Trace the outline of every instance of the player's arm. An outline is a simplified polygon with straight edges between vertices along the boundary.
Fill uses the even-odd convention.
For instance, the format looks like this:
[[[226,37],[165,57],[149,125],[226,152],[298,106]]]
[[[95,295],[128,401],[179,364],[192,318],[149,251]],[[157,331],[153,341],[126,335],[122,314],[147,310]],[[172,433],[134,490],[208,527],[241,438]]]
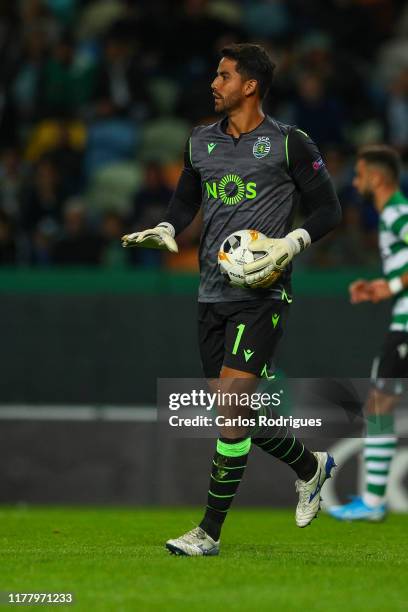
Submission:
[[[397,296],[403,291],[408,288],[408,262],[401,266],[398,274],[389,280],[384,278],[375,279],[369,283],[370,299],[374,303]],[[389,224],[389,229],[404,243],[408,245],[408,205],[402,203],[398,208],[399,215]],[[408,254],[408,246],[403,251],[399,251],[402,255],[405,250]]]
[[[371,301],[372,293],[370,287],[371,284],[370,281],[363,279],[358,279],[350,284],[349,288],[350,302],[353,304],[357,304],[366,301]]]
[[[370,296],[370,301],[376,303],[396,296],[406,289],[408,289],[408,262],[401,265],[397,275],[390,279],[382,278],[377,278],[368,283],[368,289]],[[402,242],[408,245],[408,204],[402,204],[396,208],[397,214],[393,211],[389,211],[390,218],[386,218],[386,222],[389,230],[395,234]],[[400,252],[404,261],[404,252],[408,252],[408,246]]]
[[[401,275],[396,276],[390,280],[384,278],[380,278],[370,281],[362,279],[359,279],[353,282],[349,287],[350,300],[352,304],[356,304],[367,301],[377,303],[383,300],[396,296],[404,290],[408,288],[408,271],[404,271]]]
[[[370,282],[368,289],[370,296],[370,301],[377,303],[383,300],[396,296],[408,287],[408,272],[404,272],[401,276],[397,276],[388,281],[387,279],[383,278],[376,279]]]
[[[164,249],[177,254],[178,248],[175,237],[192,222],[200,207],[201,203],[201,181],[199,173],[193,168],[190,157],[190,138],[186,145],[184,156],[184,166],[174,194],[171,199],[164,220],[154,228],[126,235],[122,237],[122,246],[127,247],[142,247]]]
[[[244,266],[246,281],[251,287],[266,287],[273,283],[282,270],[289,264],[293,257],[335,228],[341,222],[341,207],[332,182],[316,145],[306,134],[296,129],[292,129],[286,137],[286,159],[289,171],[297,187],[300,192],[308,213],[302,227],[290,232],[282,239],[266,239],[253,242],[249,248],[254,251],[262,251],[266,254],[254,262]]]

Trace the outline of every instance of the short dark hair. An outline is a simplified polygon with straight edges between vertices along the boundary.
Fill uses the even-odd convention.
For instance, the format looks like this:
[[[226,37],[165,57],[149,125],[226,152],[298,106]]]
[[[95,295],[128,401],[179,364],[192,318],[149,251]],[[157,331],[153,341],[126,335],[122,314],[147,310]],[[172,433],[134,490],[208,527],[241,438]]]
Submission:
[[[382,144],[370,145],[362,147],[357,154],[357,159],[362,159],[368,164],[380,167],[389,177],[393,183],[398,183],[400,178],[401,166],[401,160],[397,151],[392,147]]]
[[[274,70],[276,66],[272,61],[265,49],[261,46],[256,44],[242,43],[240,44],[232,44],[223,48],[221,51],[222,56],[237,61],[236,70],[246,79],[252,79],[257,80],[260,99],[263,99],[271,86],[273,79]]]

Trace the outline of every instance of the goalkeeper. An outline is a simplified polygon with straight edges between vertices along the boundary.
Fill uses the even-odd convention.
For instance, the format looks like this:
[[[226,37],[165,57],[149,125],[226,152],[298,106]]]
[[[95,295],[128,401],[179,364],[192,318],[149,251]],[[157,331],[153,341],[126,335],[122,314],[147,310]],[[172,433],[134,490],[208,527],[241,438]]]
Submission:
[[[258,45],[238,44],[224,48],[215,78],[211,85],[216,112],[226,115],[218,123],[194,128],[185,150],[185,165],[165,219],[156,228],[123,236],[123,245],[166,249],[174,253],[178,250],[175,237],[190,224],[201,206],[203,213],[203,226],[200,245],[200,277],[198,322],[200,351],[204,374],[209,379],[217,379],[220,387],[232,379],[239,382],[241,391],[253,390],[259,377],[266,376],[277,344],[283,329],[286,311],[292,300],[290,280],[291,262],[295,256],[333,229],[340,222],[341,212],[336,193],[317,147],[307,135],[297,128],[282,124],[262,112],[262,100],[270,87],[275,67],[264,49]],[[172,553],[190,555],[218,555],[221,528],[245,470],[248,455],[252,442],[269,454],[288,464],[296,472],[299,501],[296,511],[296,522],[299,527],[307,526],[319,511],[320,491],[335,462],[326,452],[311,452],[285,428],[280,428],[268,439],[251,439],[242,427],[226,427],[221,429],[212,466],[207,508],[199,527],[165,544]],[[230,233],[243,229],[256,229],[270,238],[252,242],[251,250],[264,252],[262,257],[244,267],[247,289],[227,285],[218,270],[217,257],[220,244]],[[295,210],[300,198],[309,212],[303,227],[290,231]],[[236,415],[242,408],[236,405]]]

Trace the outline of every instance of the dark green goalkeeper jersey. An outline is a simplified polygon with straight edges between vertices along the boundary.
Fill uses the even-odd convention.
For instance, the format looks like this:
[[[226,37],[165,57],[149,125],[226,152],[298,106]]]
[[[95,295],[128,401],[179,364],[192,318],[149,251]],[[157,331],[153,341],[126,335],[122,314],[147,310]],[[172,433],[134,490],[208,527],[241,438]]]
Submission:
[[[177,202],[188,199],[194,213],[201,204],[203,219],[203,226],[199,250],[200,270],[199,302],[222,302],[259,299],[290,299],[290,267],[286,270],[278,282],[269,289],[251,289],[228,286],[218,269],[218,251],[224,239],[234,231],[246,229],[256,229],[271,238],[283,238],[291,229],[296,206],[302,194],[317,193],[316,189],[327,181],[330,185],[329,198],[333,199],[331,182],[318,148],[307,135],[294,127],[282,124],[268,115],[258,127],[236,139],[225,132],[226,119],[211,125],[195,127],[189,140],[185,157],[184,180],[189,182],[189,194],[183,194],[183,188],[178,188],[173,208]],[[186,223],[176,223],[171,214],[167,220],[175,225],[177,234]]]

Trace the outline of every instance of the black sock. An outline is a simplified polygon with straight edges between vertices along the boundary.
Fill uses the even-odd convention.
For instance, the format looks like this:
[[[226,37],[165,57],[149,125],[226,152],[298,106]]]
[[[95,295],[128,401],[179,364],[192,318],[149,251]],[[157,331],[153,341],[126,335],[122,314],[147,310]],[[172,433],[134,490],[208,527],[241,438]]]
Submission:
[[[317,461],[313,453],[306,448],[303,443],[299,441],[287,427],[278,428],[275,436],[268,438],[253,438],[252,440],[259,448],[290,466],[301,480],[308,481],[314,476],[317,470]]]
[[[251,443],[251,438],[235,440],[221,438],[217,443],[217,449],[214,456],[210,480],[207,505],[204,517],[199,526],[212,538],[217,541],[219,539],[222,526],[244,473],[246,466]]]

